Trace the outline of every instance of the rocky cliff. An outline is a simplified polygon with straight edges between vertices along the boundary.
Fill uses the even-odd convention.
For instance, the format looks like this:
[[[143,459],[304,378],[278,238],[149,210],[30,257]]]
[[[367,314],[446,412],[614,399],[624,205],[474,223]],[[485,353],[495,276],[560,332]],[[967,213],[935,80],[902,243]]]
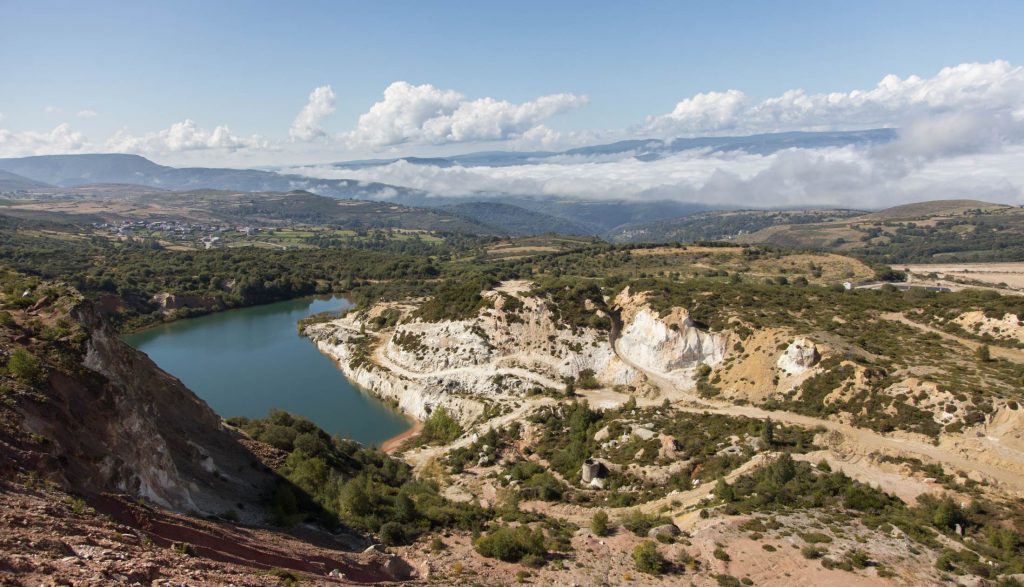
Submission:
[[[698,329],[686,309],[676,308],[662,316],[648,305],[643,294],[631,295],[628,286],[616,298],[616,304],[620,309],[623,326],[618,342],[618,350],[625,358],[643,369],[663,376],[682,388],[690,388],[694,386],[696,369],[701,365],[714,366],[721,362],[728,351],[731,336],[729,332],[716,333]]]
[[[26,349],[37,357],[45,357],[40,366],[42,374],[31,388],[12,380],[14,414],[5,424],[20,426],[20,432],[35,440],[35,446],[18,454],[40,473],[66,488],[81,494],[126,493],[177,511],[217,514],[232,510],[244,519],[261,520],[260,506],[277,482],[277,476],[261,465],[253,454],[240,443],[240,435],[226,427],[215,413],[179,381],[158,368],[147,356],[124,344],[91,302],[70,303],[67,297],[23,322],[18,318],[3,331],[3,350],[7,354]],[[37,321],[69,328],[77,334],[71,339],[41,340],[30,323]],[[17,430],[7,429],[13,439],[18,437]]]
[[[308,326],[305,331],[322,352],[333,358],[349,377],[375,395],[396,403],[403,411],[421,420],[440,405],[468,424],[477,418],[487,405],[517,402],[533,391],[563,391],[567,380],[608,388],[635,389],[644,379],[634,365],[663,374],[685,387],[694,386],[696,368],[702,364],[717,365],[727,352],[730,334],[701,331],[682,309],[661,317],[639,297],[621,296],[615,302],[623,308],[623,325],[615,350],[611,332],[586,325],[566,324],[552,298],[532,292],[529,282],[511,281],[483,294],[490,303],[472,319],[430,322],[415,318],[416,304],[384,304],[328,322]],[[398,315],[396,326],[374,330],[374,318],[389,313]],[[589,312],[602,317],[604,311],[590,306]]]

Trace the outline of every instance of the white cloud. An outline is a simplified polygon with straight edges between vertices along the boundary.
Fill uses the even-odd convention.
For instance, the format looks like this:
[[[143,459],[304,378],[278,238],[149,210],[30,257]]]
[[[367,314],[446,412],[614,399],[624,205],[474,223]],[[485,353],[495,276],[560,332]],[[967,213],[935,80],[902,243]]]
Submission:
[[[443,167],[412,164],[402,161],[384,166],[355,169],[317,168],[295,170],[320,177],[345,178],[407,186],[446,196],[484,198],[502,194],[539,195],[613,199],[663,199],[745,207],[807,206],[811,205],[868,208],[885,207],[905,202],[946,198],[973,198],[1020,204],[1024,202],[1024,166],[1018,164],[1024,155],[1024,146],[1015,145],[996,151],[977,153],[949,153],[927,159],[895,152],[887,146],[804,149],[791,149],[767,155],[727,152],[686,151],[652,161],[641,161],[629,156],[568,156],[533,164],[492,167]]]
[[[670,136],[728,132],[737,134],[794,130],[819,130],[901,126],[910,120],[930,117],[950,112],[1020,113],[1024,94],[1024,67],[1014,66],[1004,60],[988,63],[967,63],[944,68],[931,78],[886,76],[871,90],[809,94],[800,89],[789,90],[776,97],[756,102],[738,90],[700,94],[680,101],[670,114],[650,117],[636,132]]]
[[[116,133],[106,141],[105,146],[107,151],[150,154],[173,153],[187,151],[214,150],[231,152],[246,149],[267,148],[268,142],[256,135],[247,138],[233,135],[227,126],[221,125],[209,130],[201,128],[190,118],[185,121],[173,124],[167,129],[136,136],[130,134],[123,130]]]
[[[80,118],[93,118],[98,116],[98,113],[96,111],[89,109],[84,109],[77,112],[76,116]]]
[[[544,121],[566,110],[586,104],[588,97],[565,93],[543,96],[533,100],[517,104],[491,98],[470,100],[460,93],[452,90],[442,90],[429,84],[415,86],[402,80],[388,86],[384,93],[384,98],[359,117],[356,129],[345,136],[353,145],[390,146],[410,143],[436,145],[466,142],[481,142],[514,139],[530,136],[539,140],[551,140],[553,132],[541,125]]]
[[[64,111],[59,107],[54,106],[50,105],[44,106],[44,112],[51,114],[60,114]]]
[[[335,111],[335,95],[330,85],[328,85],[315,88],[310,94],[307,103],[295,118],[289,130],[289,138],[294,141],[309,141],[326,136],[325,131],[321,127],[323,120]]]
[[[79,132],[72,129],[68,124],[64,123],[57,126],[49,132],[25,131],[18,132],[0,128],[0,155],[7,157],[50,154],[75,153],[85,151],[89,144],[86,138]]]
[[[698,127],[710,131],[714,131],[724,128],[728,128],[735,124],[736,118],[747,101],[747,97],[743,92],[736,90],[729,90],[725,92],[716,92],[700,93],[690,98],[680,101],[671,113],[657,119],[649,119],[648,126],[663,126],[669,128],[677,125]]]

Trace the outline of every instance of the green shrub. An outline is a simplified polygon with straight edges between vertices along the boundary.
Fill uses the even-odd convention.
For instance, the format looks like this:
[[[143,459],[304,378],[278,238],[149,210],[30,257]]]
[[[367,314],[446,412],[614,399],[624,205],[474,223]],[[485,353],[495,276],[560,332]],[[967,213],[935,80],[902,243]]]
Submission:
[[[25,348],[19,347],[13,351],[7,363],[7,369],[18,380],[28,385],[36,385],[42,383],[45,377],[45,373],[41,361]]]
[[[822,557],[827,551],[820,547],[812,545],[806,545],[801,548],[801,553],[805,558],[810,559],[817,559]]]
[[[519,526],[514,528],[502,526],[477,539],[474,546],[478,553],[489,558],[495,558],[507,562],[519,562],[529,555],[536,557],[544,557],[547,553],[543,531],[539,528],[532,530],[526,526]]]
[[[585,389],[595,389],[600,387],[600,384],[596,378],[595,372],[591,369],[584,369],[578,374],[577,383],[578,387]]]
[[[988,345],[983,344],[976,349],[976,355],[979,361],[984,362],[989,362],[992,360],[990,348]]]
[[[654,527],[670,523],[672,522],[667,518],[643,513],[639,511],[633,511],[621,520],[621,525],[635,534],[642,537],[647,535],[650,530]]]
[[[590,524],[590,528],[593,533],[598,536],[606,536],[609,532],[609,515],[601,509],[592,516]]]
[[[406,540],[404,528],[402,524],[395,521],[383,523],[379,531],[380,538],[383,544],[393,546],[403,544]]]
[[[665,572],[667,564],[664,558],[659,552],[655,543],[649,540],[647,540],[638,545],[633,551],[632,555],[635,565],[637,571],[652,575],[659,575]]]
[[[451,417],[444,407],[439,407],[430,414],[424,424],[423,430],[420,435],[421,441],[428,444],[447,444],[453,441],[462,435],[463,431],[461,426],[458,421]]]

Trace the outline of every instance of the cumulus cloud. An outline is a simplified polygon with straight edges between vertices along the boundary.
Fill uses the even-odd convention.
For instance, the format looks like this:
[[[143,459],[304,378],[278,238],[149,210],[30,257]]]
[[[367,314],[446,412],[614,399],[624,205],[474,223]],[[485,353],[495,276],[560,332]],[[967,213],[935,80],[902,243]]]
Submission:
[[[139,136],[132,135],[125,131],[119,131],[106,141],[105,146],[108,151],[149,154],[172,153],[187,151],[216,150],[231,152],[246,149],[266,148],[269,142],[256,135],[247,138],[234,135],[227,126],[221,125],[209,130],[201,128],[191,118],[184,121],[172,124],[169,128]]]
[[[455,90],[443,90],[429,84],[415,85],[399,80],[385,88],[384,98],[359,117],[356,128],[345,136],[351,144],[381,147],[412,143],[434,145],[467,142],[481,142],[524,138],[550,142],[555,138],[552,131],[541,124],[558,113],[587,104],[588,97],[567,93],[554,94],[517,104],[491,98],[469,99]]]
[[[82,133],[74,130],[68,124],[64,123],[47,132],[27,131],[18,132],[0,128],[0,155],[8,157],[82,152],[88,148],[88,142]]]
[[[97,112],[91,109],[84,109],[77,112],[76,116],[80,118],[94,118],[98,116]]]
[[[309,141],[327,136],[322,127],[322,121],[335,111],[335,101],[336,97],[331,87],[327,85],[315,88],[310,94],[307,103],[295,118],[289,130],[289,138],[293,141]]]
[[[800,89],[790,90],[779,96],[757,101],[737,90],[699,94],[681,101],[667,114],[649,117],[637,132],[668,136],[719,133],[750,133],[795,130],[821,130],[900,126],[909,120],[925,118],[952,112],[1019,113],[1024,95],[1024,67],[1014,66],[1004,60],[988,63],[967,63],[941,69],[934,77],[924,78],[914,75],[904,78],[889,74],[870,90],[809,94]]]

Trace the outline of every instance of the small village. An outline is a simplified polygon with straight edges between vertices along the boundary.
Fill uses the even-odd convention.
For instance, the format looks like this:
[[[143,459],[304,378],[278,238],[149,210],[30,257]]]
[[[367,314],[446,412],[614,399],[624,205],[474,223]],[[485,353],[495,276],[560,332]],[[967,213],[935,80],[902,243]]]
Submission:
[[[262,231],[259,227],[245,226],[234,226],[223,224],[192,223],[180,220],[124,220],[118,223],[94,223],[93,228],[121,237],[154,237],[172,241],[185,242],[192,242],[197,241],[207,249],[215,248],[222,245],[227,235],[251,237],[258,235]]]

